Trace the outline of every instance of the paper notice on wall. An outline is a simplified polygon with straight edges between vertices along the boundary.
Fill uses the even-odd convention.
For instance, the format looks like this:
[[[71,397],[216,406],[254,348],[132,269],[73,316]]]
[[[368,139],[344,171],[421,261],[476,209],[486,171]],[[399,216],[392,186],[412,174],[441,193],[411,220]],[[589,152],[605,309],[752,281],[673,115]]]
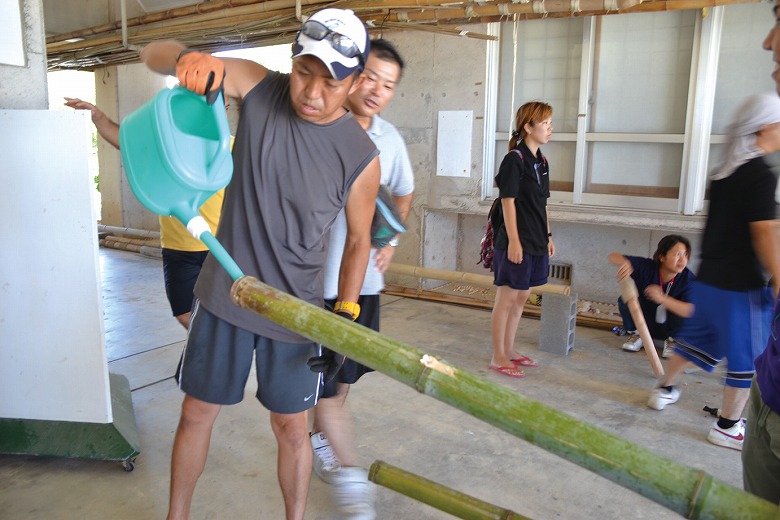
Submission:
[[[473,111],[440,111],[438,115],[437,148],[437,176],[466,177],[471,177],[471,159]]]

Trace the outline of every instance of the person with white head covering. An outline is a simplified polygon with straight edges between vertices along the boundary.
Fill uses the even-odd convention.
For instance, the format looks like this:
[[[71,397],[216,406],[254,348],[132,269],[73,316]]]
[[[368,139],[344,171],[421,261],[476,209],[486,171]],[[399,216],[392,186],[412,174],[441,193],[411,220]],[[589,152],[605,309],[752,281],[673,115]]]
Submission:
[[[780,121],[780,98],[775,92],[768,92],[748,97],[738,109],[735,119],[729,127],[729,133],[724,155],[725,159],[724,163],[714,171],[710,178],[713,181],[724,179],[730,176],[742,165],[754,158],[762,157],[767,154],[766,133],[768,127]]]
[[[697,278],[690,289],[694,313],[675,338],[674,353],[669,361],[665,376],[653,390],[647,403],[650,408],[661,410],[680,399],[679,380],[689,362],[711,373],[724,357],[728,360],[720,417],[710,429],[707,440],[717,445],[741,451],[746,429],[741,415],[749,396],[751,381],[755,372],[754,360],[763,352],[769,336],[772,307],[780,285],[780,262],[778,258],[775,225],[775,193],[777,178],[764,160],[764,156],[780,149],[780,97],[773,92],[751,96],[739,107],[730,128],[724,163],[715,170],[710,186],[710,205],[701,248],[701,262]]]

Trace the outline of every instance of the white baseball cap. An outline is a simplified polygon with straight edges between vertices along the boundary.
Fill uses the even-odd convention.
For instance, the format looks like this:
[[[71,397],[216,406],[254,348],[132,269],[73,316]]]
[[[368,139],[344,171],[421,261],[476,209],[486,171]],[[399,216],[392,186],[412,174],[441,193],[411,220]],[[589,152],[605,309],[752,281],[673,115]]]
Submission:
[[[354,15],[353,11],[333,8],[326,8],[315,13],[303,23],[297,35],[293,48],[293,58],[303,55],[310,55],[316,57],[326,65],[334,79],[343,80],[354,72],[363,70],[368,54],[370,45],[367,31],[361,20]]]

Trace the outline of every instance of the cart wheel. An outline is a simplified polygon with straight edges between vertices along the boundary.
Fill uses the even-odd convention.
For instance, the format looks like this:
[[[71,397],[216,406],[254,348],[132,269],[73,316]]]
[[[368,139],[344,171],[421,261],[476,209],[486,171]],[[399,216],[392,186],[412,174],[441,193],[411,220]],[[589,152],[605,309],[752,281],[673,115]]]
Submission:
[[[123,469],[127,472],[132,472],[135,468],[135,458],[131,459],[125,460],[121,462]]]

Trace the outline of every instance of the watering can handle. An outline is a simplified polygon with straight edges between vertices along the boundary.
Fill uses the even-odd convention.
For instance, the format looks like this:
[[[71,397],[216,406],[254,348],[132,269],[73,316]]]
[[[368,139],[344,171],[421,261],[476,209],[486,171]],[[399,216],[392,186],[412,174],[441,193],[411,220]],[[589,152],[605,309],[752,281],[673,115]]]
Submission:
[[[230,129],[224,101],[224,93],[221,85],[217,91],[216,89],[215,99],[210,103],[218,126],[219,134],[222,136],[230,136]],[[229,155],[230,139],[223,139],[220,144],[221,150]],[[212,163],[211,168],[216,168],[220,165],[217,163]],[[209,103],[209,92],[206,96],[207,103]]]
[[[182,86],[199,94],[205,95],[208,104],[213,105],[218,98],[219,93],[223,91],[225,72],[223,63],[217,58],[205,53],[202,53],[193,49],[183,49],[176,59],[176,70],[177,76],[187,78],[187,83],[182,82]],[[214,85],[218,72],[220,76],[219,85]],[[185,63],[181,60],[188,55]],[[201,83],[205,79],[205,86]]]
[[[224,74],[221,82],[218,87],[214,88],[210,88],[214,78],[213,77],[214,73],[212,71],[209,78],[206,89],[206,102],[210,105],[214,105],[216,101],[220,98],[220,94],[222,94],[224,100]]]

